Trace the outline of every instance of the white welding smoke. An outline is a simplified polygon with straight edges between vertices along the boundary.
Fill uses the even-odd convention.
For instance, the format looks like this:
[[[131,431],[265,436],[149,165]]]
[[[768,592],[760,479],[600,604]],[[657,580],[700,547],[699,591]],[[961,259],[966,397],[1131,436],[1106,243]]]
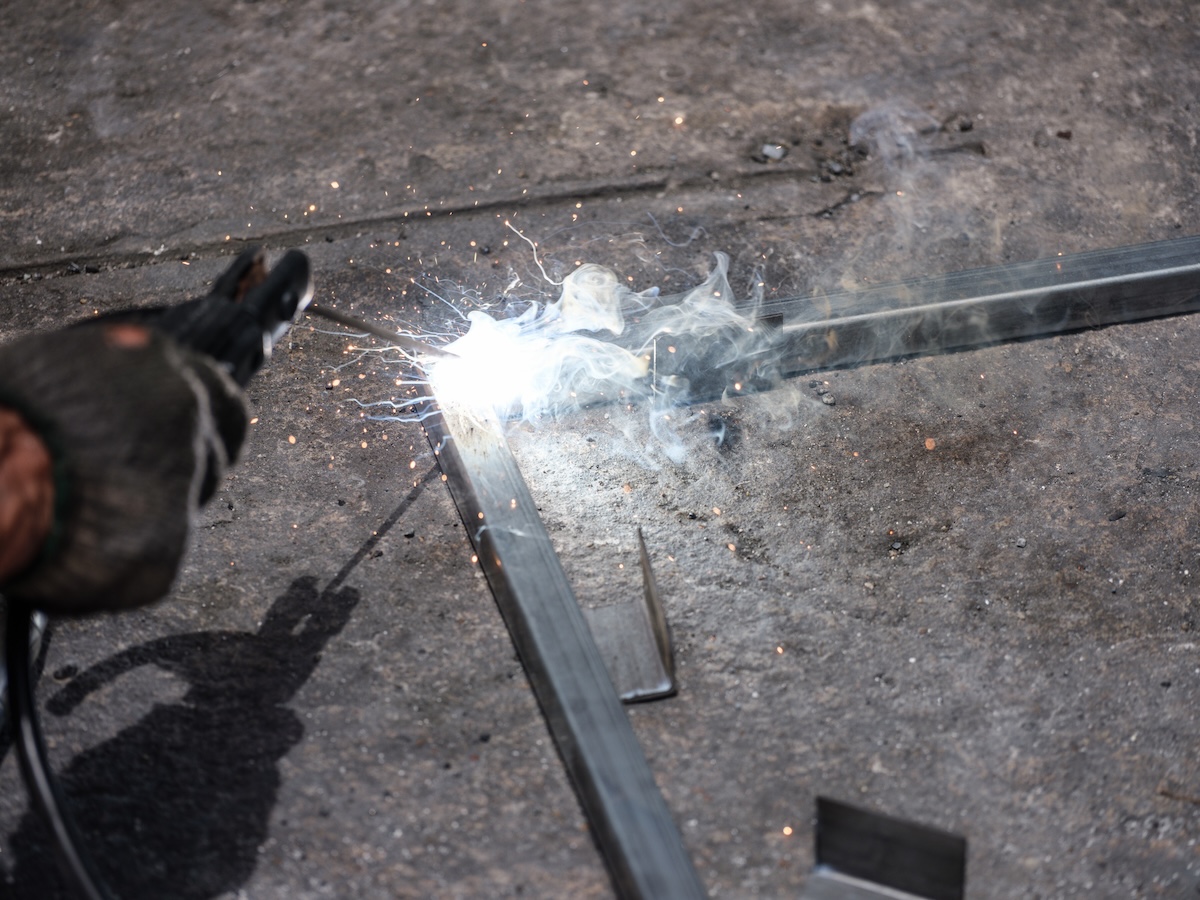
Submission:
[[[469,312],[470,331],[445,348],[456,356],[428,361],[426,373],[438,401],[505,418],[534,422],[557,417],[600,402],[645,407],[653,431],[671,458],[683,452],[672,425],[672,412],[689,401],[761,388],[772,379],[773,341],[769,329],[755,319],[758,297],[752,298],[748,309],[739,309],[728,281],[728,257],[717,253],[715,266],[703,283],[681,294],[663,296],[655,289],[634,293],[609,269],[591,264],[581,266],[564,278],[559,298],[546,304],[535,304],[517,318],[496,319],[480,311]]]

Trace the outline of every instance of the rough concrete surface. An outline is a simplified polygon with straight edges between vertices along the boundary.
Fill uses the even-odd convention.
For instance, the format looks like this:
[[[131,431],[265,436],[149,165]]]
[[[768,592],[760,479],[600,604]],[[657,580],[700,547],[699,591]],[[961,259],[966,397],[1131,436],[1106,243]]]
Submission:
[[[321,301],[394,325],[440,333],[462,330],[461,312],[553,297],[552,279],[587,260],[612,267],[634,287],[678,290],[702,280],[718,250],[730,254],[734,290],[787,296],[1197,233],[1200,17],[1193,3],[739,3],[632,4],[299,2],[51,2],[0,8],[0,337],[124,306],[197,294],[247,240],[310,251]],[[1196,576],[1200,573],[1197,320],[1185,317],[795,379],[766,394],[698,404],[676,411],[685,458],[672,462],[648,433],[645,410],[606,405],[513,431],[511,443],[582,603],[610,603],[638,592],[635,527],[643,528],[676,637],[679,696],[629,709],[633,726],[712,897],[795,897],[810,871],[813,798],[819,793],[967,835],[969,898],[1186,897],[1200,892],[1200,787]],[[243,460],[202,515],[173,596],[142,613],[53,624],[40,690],[53,758],[100,863],[121,897],[606,897],[612,892],[601,861],[419,425],[366,418],[357,403],[405,397],[404,366],[308,319],[249,389],[256,422]],[[0,859],[6,897],[60,897],[48,839],[29,812],[11,751],[0,766]]]

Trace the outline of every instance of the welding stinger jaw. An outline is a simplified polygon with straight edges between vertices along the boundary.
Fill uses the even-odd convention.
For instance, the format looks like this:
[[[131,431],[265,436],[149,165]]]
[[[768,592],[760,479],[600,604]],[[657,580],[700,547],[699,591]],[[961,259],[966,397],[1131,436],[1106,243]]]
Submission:
[[[286,333],[311,302],[314,290],[310,263],[305,253],[291,249],[269,272],[265,281],[248,291],[241,303],[262,327],[264,356],[269,357],[274,346]]]
[[[188,349],[210,356],[225,368],[238,384],[245,387],[292,325],[309,306],[313,295],[312,269],[308,257],[302,251],[290,250],[268,271],[264,250],[251,246],[241,253],[217,279],[206,296],[174,305],[122,310],[99,317],[103,321],[141,324],[165,334]]]
[[[306,254],[290,249],[268,272],[263,251],[253,246],[238,256],[205,297],[166,310],[156,326],[189,348],[209,354],[225,366],[243,388],[310,303],[313,296],[312,266]]]

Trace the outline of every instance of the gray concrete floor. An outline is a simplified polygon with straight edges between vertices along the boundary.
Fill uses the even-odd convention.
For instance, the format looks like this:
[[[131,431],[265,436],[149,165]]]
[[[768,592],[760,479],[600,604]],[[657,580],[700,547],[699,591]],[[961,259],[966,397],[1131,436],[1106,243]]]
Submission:
[[[553,292],[506,220],[535,240],[550,275],[587,260],[610,266],[637,286],[677,290],[702,279],[717,250],[731,254],[733,284],[782,296],[1197,233],[1200,19],[1193,3],[844,4],[734,3],[631,4],[299,2],[54,2],[0,8],[0,332],[7,336],[127,305],[197,294],[247,240],[308,250],[322,301],[381,320],[444,331],[460,311]],[[714,897],[795,897],[810,867],[813,797],[821,793],[959,832],[970,838],[969,897],[1188,897],[1200,890],[1197,607],[1200,531],[1196,428],[1199,322],[1187,317],[825,375],[764,395],[681,410],[687,459],[672,464],[651,444],[639,414],[604,407],[512,434],[513,447],[582,602],[599,604],[637,592],[634,527],[646,533],[678,644],[680,695],[629,712],[701,876]],[[121,897],[607,897],[612,890],[517,659],[418,426],[365,419],[356,403],[400,396],[398,367],[307,320],[249,391],[257,419],[245,457],[203,516],[173,597],[142,613],[55,624],[41,687],[54,760]],[[47,837],[31,819],[11,752],[0,767],[0,857],[7,896],[57,897]],[[762,161],[765,142],[787,147],[784,159]]]

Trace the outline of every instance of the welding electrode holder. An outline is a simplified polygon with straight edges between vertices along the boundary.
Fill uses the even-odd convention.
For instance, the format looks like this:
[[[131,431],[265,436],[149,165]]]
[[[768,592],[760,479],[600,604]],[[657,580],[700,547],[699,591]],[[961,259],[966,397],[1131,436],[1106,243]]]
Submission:
[[[208,295],[181,304],[120,311],[102,316],[100,320],[143,324],[165,334],[186,348],[206,355],[220,362],[240,386],[245,387],[271,353],[274,347],[309,304],[313,294],[311,265],[306,253],[291,249],[267,272],[263,250],[253,246],[241,253],[215,283]]]

